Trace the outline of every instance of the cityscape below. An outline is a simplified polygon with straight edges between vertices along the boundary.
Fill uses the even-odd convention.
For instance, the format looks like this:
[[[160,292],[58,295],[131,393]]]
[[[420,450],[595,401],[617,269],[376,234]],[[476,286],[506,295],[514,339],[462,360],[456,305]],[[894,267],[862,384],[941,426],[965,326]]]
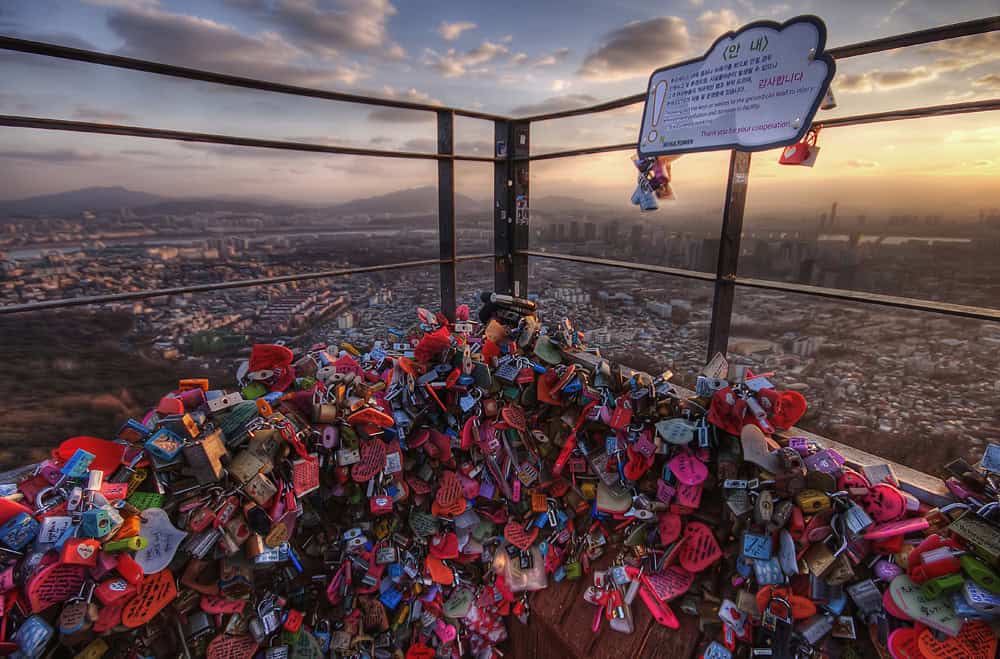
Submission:
[[[302,350],[318,343],[367,345],[391,332],[401,337],[417,323],[416,306],[436,309],[440,299],[437,267],[429,266],[114,303],[80,309],[4,316],[3,358],[13,372],[4,385],[5,426],[0,430],[0,463],[7,467],[42,457],[53,443],[73,434],[108,434],[126,415],[139,415],[178,377],[208,374],[216,387],[235,387],[231,374],[252,343],[279,340]],[[436,189],[408,190],[322,209],[228,200],[169,200],[119,188],[98,188],[0,204],[0,304],[15,304],[437,258]],[[939,473],[944,462],[958,457],[976,461],[988,439],[1000,437],[998,357],[1000,325],[742,288],[737,293],[728,357],[804,394],[811,405],[801,427],[922,470]],[[740,257],[740,275],[991,307],[1000,295],[1000,211],[986,208],[965,222],[938,215],[844,217],[834,204],[807,218],[748,217]],[[530,263],[529,288],[547,324],[569,318],[587,345],[620,362],[652,373],[673,370],[675,382],[690,386],[706,355],[713,291],[711,283],[640,272],[537,258]],[[543,198],[532,203],[532,249],[715,272],[720,216],[643,215]],[[486,259],[458,263],[458,301],[476,309],[479,292],[493,288],[491,203],[457,196],[459,255],[490,254]]]

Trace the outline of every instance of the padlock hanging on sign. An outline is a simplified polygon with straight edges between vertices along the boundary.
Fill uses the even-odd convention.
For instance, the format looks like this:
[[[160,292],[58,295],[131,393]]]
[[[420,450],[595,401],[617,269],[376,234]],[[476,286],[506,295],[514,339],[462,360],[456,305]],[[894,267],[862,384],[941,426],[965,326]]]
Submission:
[[[645,158],[637,156],[633,158],[633,163],[638,170],[638,180],[637,187],[631,198],[633,205],[639,205],[641,210],[646,211],[658,209],[658,199],[672,200],[676,198],[670,184],[671,178],[671,163],[679,157],[678,155]]]
[[[811,167],[815,164],[820,148],[817,144],[819,129],[818,127],[812,127],[802,141],[784,148],[779,159],[779,164],[784,165],[797,165]]]

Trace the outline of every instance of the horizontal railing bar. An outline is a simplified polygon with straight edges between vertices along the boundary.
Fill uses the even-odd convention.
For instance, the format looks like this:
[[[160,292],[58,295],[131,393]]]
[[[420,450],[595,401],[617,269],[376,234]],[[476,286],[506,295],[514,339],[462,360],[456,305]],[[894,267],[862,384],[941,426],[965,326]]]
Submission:
[[[989,17],[856,43],[829,49],[825,51],[836,59],[841,59],[905,47],[1000,30],[1000,16]],[[608,111],[643,102],[646,97],[646,92],[636,94],[588,106],[540,114],[511,118],[519,122],[537,122]]]
[[[299,86],[191,68],[48,43],[5,36],[0,36],[0,49],[8,50],[89,63],[229,86],[344,102],[428,112],[450,111],[460,116],[486,120],[506,120],[504,116],[490,113],[431,104],[374,97]]]
[[[996,309],[866,292],[831,288],[761,279],[736,277],[731,280],[737,286],[780,291],[826,298],[949,315],[988,321],[1000,321],[1000,309]],[[716,279],[715,274],[675,268],[616,260],[531,250],[520,252],[532,257],[571,261],[586,264],[641,271],[712,282]]]
[[[411,159],[472,161],[477,162],[495,162],[495,157],[412,152],[314,144],[310,143],[263,139],[142,127],[12,115],[0,115],[0,126],[42,129],[113,135],[248,147],[332,154]]]
[[[711,273],[647,264],[585,256],[547,252],[536,250],[522,250],[517,253],[532,257],[568,261],[617,268],[640,271],[710,282],[715,282],[715,275]]]
[[[618,151],[635,151],[638,143],[634,142],[592,147],[587,147],[562,151],[548,152],[529,156],[515,157],[515,160],[529,160],[534,161],[576,156],[591,155],[602,153]]]
[[[833,128],[911,119],[923,118],[1000,110],[1000,98],[957,103],[847,116],[814,122],[813,126],[819,128]],[[542,160],[587,155],[607,152],[635,150],[636,142],[625,143],[543,153],[514,159]]]
[[[230,289],[254,287],[382,271],[441,265],[444,261],[440,259],[421,260],[343,269],[338,269],[259,278],[174,287],[168,288],[51,300],[11,305],[0,306],[0,315],[4,315],[29,312],[153,298],[182,294],[207,292]],[[491,254],[479,258],[492,258]]]
[[[911,119],[1000,110],[1000,98],[913,108],[841,117],[813,122],[813,127],[824,128],[841,127]]]
[[[941,41],[1000,30],[1000,16],[992,16],[973,20],[875,39],[828,49],[827,52],[836,59],[841,59]]]
[[[455,262],[477,261],[482,260],[491,260],[495,258],[494,253],[478,253],[480,254],[461,255],[457,255],[454,259]],[[450,261],[450,259],[445,259],[445,261]]]
[[[1000,309],[957,304],[945,302],[896,296],[867,292],[822,287],[810,285],[761,279],[737,277],[733,280],[736,286],[793,293],[838,300],[920,311],[994,322],[1000,321]]]

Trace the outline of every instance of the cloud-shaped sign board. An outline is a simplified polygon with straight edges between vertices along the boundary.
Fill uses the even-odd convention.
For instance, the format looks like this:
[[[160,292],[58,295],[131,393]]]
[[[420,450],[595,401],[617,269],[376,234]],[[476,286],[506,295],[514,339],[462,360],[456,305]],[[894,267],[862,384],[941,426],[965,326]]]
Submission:
[[[796,17],[782,24],[769,21],[755,22],[720,37],[704,57],[656,70],[650,78],[638,148],[641,157],[733,148],[745,151],[757,151],[797,143],[805,135],[835,72],[834,59],[825,53],[826,29],[821,19],[810,15]]]

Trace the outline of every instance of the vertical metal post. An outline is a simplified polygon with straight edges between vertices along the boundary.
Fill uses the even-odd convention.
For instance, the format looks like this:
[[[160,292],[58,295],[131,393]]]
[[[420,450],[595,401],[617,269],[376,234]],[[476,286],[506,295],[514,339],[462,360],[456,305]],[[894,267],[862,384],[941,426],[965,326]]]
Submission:
[[[438,225],[439,237],[440,279],[441,311],[450,320],[454,321],[456,305],[456,265],[455,190],[454,159],[439,159],[438,164]],[[438,111],[437,116],[438,138],[438,154],[454,155],[454,113],[450,111]]]
[[[708,345],[707,360],[711,359],[717,352],[727,353],[735,291],[735,278],[737,273],[749,172],[751,153],[733,150],[731,156],[719,248],[712,314]]]
[[[530,216],[529,191],[530,124],[497,121],[495,125],[496,154],[499,160],[495,163],[494,218],[495,288],[497,292],[524,297],[528,290],[528,257],[520,252],[528,249]]]

